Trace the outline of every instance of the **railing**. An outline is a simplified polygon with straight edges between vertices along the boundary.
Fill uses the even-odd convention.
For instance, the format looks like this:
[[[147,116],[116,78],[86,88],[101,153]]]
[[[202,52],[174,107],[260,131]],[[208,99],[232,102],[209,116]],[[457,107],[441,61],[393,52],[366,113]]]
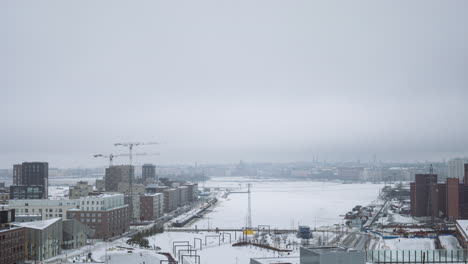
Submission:
[[[368,251],[366,257],[366,261],[372,263],[386,263],[390,264],[405,263],[468,263],[468,251],[465,249],[443,250],[435,249],[433,250],[378,250]]]

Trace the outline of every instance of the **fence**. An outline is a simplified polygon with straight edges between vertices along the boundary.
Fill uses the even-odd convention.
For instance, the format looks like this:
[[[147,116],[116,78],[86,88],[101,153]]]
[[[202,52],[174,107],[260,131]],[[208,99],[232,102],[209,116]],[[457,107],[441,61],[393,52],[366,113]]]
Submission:
[[[411,263],[442,263],[440,264],[449,263],[463,263],[468,264],[468,251],[464,249],[446,250],[441,250],[436,249],[432,250],[378,250],[368,251],[366,255],[366,261],[372,263],[386,263],[390,264]]]

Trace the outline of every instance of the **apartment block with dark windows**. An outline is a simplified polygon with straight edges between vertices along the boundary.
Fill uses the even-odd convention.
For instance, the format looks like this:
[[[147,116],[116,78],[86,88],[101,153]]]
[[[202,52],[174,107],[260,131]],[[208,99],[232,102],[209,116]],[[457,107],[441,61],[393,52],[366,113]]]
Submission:
[[[21,164],[17,164],[13,166],[13,184],[10,188],[10,194],[13,193],[18,193],[17,197],[12,197],[12,199],[48,199],[48,172],[49,168],[47,162],[24,162]],[[42,188],[35,187],[42,190],[41,198],[23,198],[21,197],[36,196],[30,192],[34,190],[26,188],[31,186],[42,186]],[[17,186],[16,190],[12,192],[11,187]],[[20,193],[25,193],[25,195],[21,195]]]

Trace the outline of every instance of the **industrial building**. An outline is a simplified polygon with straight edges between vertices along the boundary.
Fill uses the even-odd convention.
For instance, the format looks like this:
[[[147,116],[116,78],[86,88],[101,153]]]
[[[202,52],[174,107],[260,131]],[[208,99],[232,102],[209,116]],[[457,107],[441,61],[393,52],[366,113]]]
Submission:
[[[459,178],[447,178],[445,183],[439,183],[436,174],[416,174],[414,182],[410,183],[411,201],[411,215],[415,217],[429,217],[446,218],[449,220],[454,221],[458,219],[468,219],[468,164],[464,165],[465,170],[463,182],[459,182]]]

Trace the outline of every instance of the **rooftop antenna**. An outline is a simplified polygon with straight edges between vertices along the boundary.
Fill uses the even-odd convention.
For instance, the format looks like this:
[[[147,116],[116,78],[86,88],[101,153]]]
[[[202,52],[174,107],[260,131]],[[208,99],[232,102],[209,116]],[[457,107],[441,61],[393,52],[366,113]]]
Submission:
[[[251,185],[250,183],[247,185],[248,189],[248,209],[247,222],[247,226],[250,230],[252,227],[252,223],[251,206]]]

